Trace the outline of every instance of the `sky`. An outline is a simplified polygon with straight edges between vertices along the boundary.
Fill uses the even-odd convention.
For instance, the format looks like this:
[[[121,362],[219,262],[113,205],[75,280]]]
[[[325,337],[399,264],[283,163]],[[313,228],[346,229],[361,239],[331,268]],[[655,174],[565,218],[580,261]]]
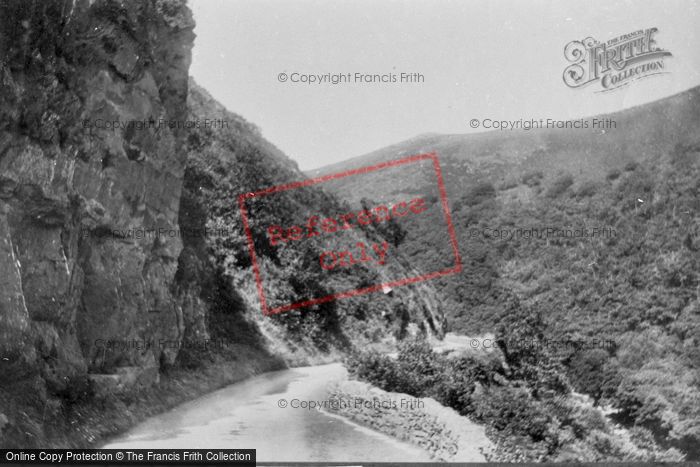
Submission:
[[[588,0],[584,1],[512,0],[404,0],[188,0],[197,23],[191,75],[223,105],[260,127],[264,136],[307,170],[348,159],[426,133],[468,133],[485,130],[470,128],[471,119],[513,120],[534,118],[573,119],[620,110],[675,94],[700,84],[700,0]],[[561,77],[568,64],[563,49],[571,41],[592,37],[601,41],[650,27],[657,27],[656,44],[674,55],[665,60],[665,73],[643,79],[612,92],[599,93],[600,85],[569,89]],[[303,74],[396,74],[398,80],[401,73],[421,73],[424,81],[411,83],[292,83]],[[287,81],[280,81],[280,73],[286,74]]]

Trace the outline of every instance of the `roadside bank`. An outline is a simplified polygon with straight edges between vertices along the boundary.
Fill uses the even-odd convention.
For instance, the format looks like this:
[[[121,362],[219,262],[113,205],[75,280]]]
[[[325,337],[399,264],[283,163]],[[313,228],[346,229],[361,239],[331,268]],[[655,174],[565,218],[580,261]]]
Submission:
[[[493,445],[486,435],[485,428],[460,415],[453,409],[443,406],[431,398],[416,398],[407,394],[385,391],[363,382],[349,380],[336,383],[330,390],[329,400],[335,402],[327,406],[328,411],[351,420],[357,423],[419,447],[429,453],[434,460],[445,462],[486,462],[486,456],[493,449]]]

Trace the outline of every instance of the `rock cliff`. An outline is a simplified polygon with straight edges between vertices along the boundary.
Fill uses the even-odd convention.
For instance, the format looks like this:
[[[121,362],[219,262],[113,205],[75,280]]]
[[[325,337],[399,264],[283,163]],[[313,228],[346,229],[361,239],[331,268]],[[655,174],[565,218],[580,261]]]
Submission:
[[[0,380],[40,375],[54,394],[74,390],[87,372],[107,372],[118,366],[157,366],[161,360],[173,361],[176,354],[156,347],[142,352],[105,348],[105,341],[175,339],[183,333],[182,313],[171,288],[182,246],[179,238],[133,235],[142,229],[176,229],[186,154],[182,149],[183,129],[139,127],[153,120],[184,120],[194,23],[183,1],[120,2],[56,1],[43,2],[3,1],[0,19],[2,66],[0,96],[0,228],[2,283],[0,323]]]
[[[202,344],[214,340],[257,348],[295,363],[341,352],[356,342],[404,334],[409,323],[441,336],[445,323],[430,286],[412,286],[396,296],[362,297],[270,319],[262,318],[242,240],[236,195],[249,190],[303,178],[296,165],[262,137],[254,126],[226,110],[187,79],[195,26],[184,0],[155,0],[127,2],[112,0],[52,0],[44,2],[7,1],[0,4],[0,420],[17,433],[19,404],[59,407],[68,401],[89,400],[96,393],[128,391],[131,386],[154,384],[164,368],[201,363],[208,351]],[[294,297],[338,286],[319,277],[305,277],[290,266],[295,259],[274,262],[275,284]],[[322,212],[339,207],[338,201],[317,189],[310,200],[287,196],[284,207],[302,213],[311,207]],[[187,122],[203,118],[227,120],[226,129],[188,127]],[[361,280],[364,273],[341,276],[338,280]],[[200,235],[206,228],[229,234]],[[25,390],[30,387],[37,391],[29,397]]]

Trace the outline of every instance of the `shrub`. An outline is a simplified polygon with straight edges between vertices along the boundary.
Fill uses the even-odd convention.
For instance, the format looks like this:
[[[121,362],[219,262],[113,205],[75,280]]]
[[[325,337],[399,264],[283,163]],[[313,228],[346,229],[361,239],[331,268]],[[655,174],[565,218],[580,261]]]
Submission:
[[[379,224],[375,224],[373,228],[378,232],[380,236],[395,246],[399,246],[407,236],[407,231],[393,216],[387,221]],[[361,203],[364,210],[370,210],[370,208],[377,204],[366,198],[362,198]]]
[[[496,195],[496,191],[493,185],[489,182],[479,182],[468,190],[467,194],[462,198],[464,203],[468,206],[474,206],[490,199],[493,199]]]
[[[555,198],[559,196],[565,192],[574,182],[573,177],[569,174],[563,174],[557,178],[546,192],[546,196],[549,198]]]
[[[486,421],[499,431],[504,431],[517,436],[528,436],[534,441],[552,441],[556,440],[556,434],[551,430],[552,422],[546,407],[531,398],[526,390],[520,388],[506,387],[496,387],[482,393],[475,397],[475,403],[476,407],[475,414],[479,420]]]
[[[611,357],[608,352],[602,349],[585,349],[573,355],[569,364],[568,373],[574,386],[580,391],[584,392],[593,397],[597,404],[601,399],[613,397],[620,382],[619,369],[616,361],[611,361]]]
[[[621,173],[622,172],[618,169],[613,169],[609,171],[606,176],[607,179],[612,181],[617,179],[620,177]]]
[[[516,187],[519,185],[518,180],[512,177],[509,177],[499,183],[497,188],[501,191],[503,191],[508,190]]]
[[[596,183],[591,181],[587,181],[582,184],[581,185],[576,192],[576,198],[593,197],[596,193],[598,188]]]
[[[635,161],[631,161],[627,163],[626,163],[624,167],[624,170],[628,172],[636,170],[639,166],[639,164]]]
[[[532,187],[539,186],[544,176],[541,171],[532,171],[525,174],[521,179],[522,183],[528,186],[528,187]]]
[[[348,360],[347,365],[353,376],[378,386],[387,391],[402,392],[418,397],[433,397],[443,404],[453,408],[463,415],[471,415],[501,431],[518,436],[525,436],[536,442],[547,440],[551,442],[555,438],[550,428],[552,421],[542,403],[532,398],[524,388],[502,387],[495,383],[495,375],[505,372],[499,360],[492,356],[480,358],[471,355],[454,358],[448,358],[432,351],[429,343],[424,340],[413,339],[400,344],[398,358],[394,360],[375,352],[355,352]],[[475,392],[477,385],[483,390]]]
[[[368,351],[366,352],[355,352],[350,354],[346,360],[346,366],[353,377],[363,380],[390,391],[395,391],[395,388],[402,386],[400,379],[402,376],[398,374],[396,363],[389,357],[375,351]]]

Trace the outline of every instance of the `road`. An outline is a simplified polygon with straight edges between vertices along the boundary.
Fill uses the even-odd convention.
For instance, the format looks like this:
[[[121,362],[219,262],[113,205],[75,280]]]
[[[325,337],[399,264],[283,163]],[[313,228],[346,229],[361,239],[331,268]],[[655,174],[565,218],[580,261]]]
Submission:
[[[344,418],[321,411],[289,407],[305,401],[326,399],[326,385],[347,377],[346,371],[340,363],[284,370],[260,375],[181,405],[170,411],[149,419],[102,447],[112,449],[209,448],[256,448],[258,461],[323,462],[343,461],[354,462],[413,462],[430,461],[428,454],[419,448],[350,422]],[[286,403],[287,407],[279,408]]]

